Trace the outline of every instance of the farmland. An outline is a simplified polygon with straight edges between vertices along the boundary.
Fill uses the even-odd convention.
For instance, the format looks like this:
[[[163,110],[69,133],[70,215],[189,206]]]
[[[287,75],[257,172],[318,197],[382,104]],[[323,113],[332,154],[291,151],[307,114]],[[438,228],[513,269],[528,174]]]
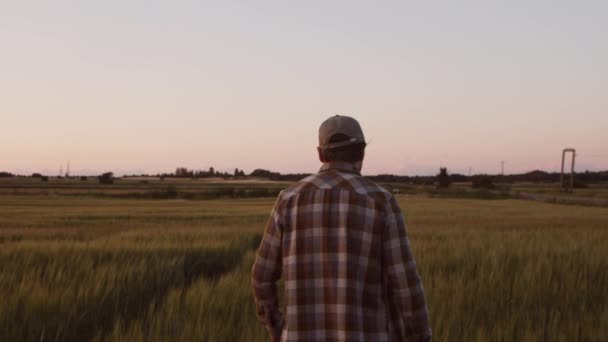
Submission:
[[[187,180],[121,180],[112,185],[100,185],[94,180],[51,179],[48,183],[27,179],[0,180],[0,341],[267,341],[265,330],[257,323],[249,283],[249,274],[255,251],[275,195],[289,183],[261,182],[215,182]],[[435,341],[608,341],[608,208],[552,204],[512,199],[453,198],[434,196],[413,187],[395,185],[408,225],[408,231],[427,295]],[[584,191],[595,197],[606,198],[606,187],[598,186]],[[526,184],[518,186],[529,191],[554,193],[551,187],[534,187]]]

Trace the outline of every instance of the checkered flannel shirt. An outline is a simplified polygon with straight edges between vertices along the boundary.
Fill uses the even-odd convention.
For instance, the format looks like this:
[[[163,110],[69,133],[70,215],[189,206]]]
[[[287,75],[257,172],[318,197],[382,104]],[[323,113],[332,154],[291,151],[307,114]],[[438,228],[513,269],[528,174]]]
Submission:
[[[281,336],[281,341],[401,341],[406,340],[429,341],[431,334],[423,289],[406,233],[403,215],[395,198],[383,188],[360,176],[352,163],[326,163],[318,174],[306,178],[281,192],[272,211],[252,269],[252,284],[258,317],[273,336]],[[285,315],[280,311],[277,283],[283,274],[285,282]]]

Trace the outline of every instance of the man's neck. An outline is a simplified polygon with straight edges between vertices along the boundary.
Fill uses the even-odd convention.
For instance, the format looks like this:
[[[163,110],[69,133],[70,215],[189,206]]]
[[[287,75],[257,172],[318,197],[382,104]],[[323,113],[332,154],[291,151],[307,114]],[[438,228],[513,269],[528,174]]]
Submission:
[[[331,162],[327,162],[323,163],[322,168],[321,166],[320,172],[331,170],[336,170],[344,172],[353,173],[361,176],[361,162],[353,163],[351,162],[333,161]]]

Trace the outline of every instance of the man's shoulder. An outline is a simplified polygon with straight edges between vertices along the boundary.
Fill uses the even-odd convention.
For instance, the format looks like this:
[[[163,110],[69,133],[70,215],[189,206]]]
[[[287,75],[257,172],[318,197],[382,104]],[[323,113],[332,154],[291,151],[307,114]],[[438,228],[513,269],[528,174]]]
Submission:
[[[372,181],[358,174],[345,172],[320,172],[304,178],[290,186],[281,192],[282,199],[286,199],[306,191],[317,190],[325,190],[338,189],[355,192],[360,195],[370,196],[378,200],[388,200],[392,195],[389,191]]]
[[[306,177],[294,183],[285,189],[281,191],[280,198],[286,199],[295,195],[310,188],[314,188],[314,180],[318,177],[319,173],[313,174]]]
[[[384,198],[386,198],[392,196],[392,195],[388,190],[369,179],[362,176],[357,176],[357,180],[361,183],[360,191],[363,193],[368,194],[375,194],[380,195]]]

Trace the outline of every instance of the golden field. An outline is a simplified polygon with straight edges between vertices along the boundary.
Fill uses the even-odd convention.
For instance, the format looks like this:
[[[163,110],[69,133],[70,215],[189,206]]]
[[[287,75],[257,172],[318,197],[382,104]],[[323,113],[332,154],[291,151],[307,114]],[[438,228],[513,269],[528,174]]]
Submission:
[[[132,182],[131,186],[114,185],[104,188],[89,182],[63,181],[61,188],[53,185],[12,187],[2,182],[0,193],[0,341],[267,341],[265,330],[257,323],[249,283],[249,274],[255,251],[274,200],[272,195],[286,184],[253,183],[254,191],[243,188],[235,193],[247,196],[223,196],[221,190],[217,199],[164,198],[160,196],[119,196],[158,186],[161,195],[165,185]],[[435,341],[608,341],[608,208],[542,203],[509,199],[469,199],[435,198],[420,194],[398,196],[405,214],[410,238],[427,294]],[[218,186],[211,183],[196,185],[176,183],[178,190],[204,191]],[[265,188],[271,189],[263,198],[255,197]],[[117,191],[113,196],[104,196],[105,191]]]

